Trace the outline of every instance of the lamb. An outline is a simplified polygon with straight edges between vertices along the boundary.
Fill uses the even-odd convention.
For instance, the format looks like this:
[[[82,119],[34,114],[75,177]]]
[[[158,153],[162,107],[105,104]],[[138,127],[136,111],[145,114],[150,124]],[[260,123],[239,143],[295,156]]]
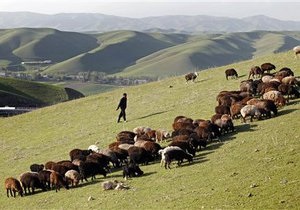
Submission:
[[[71,184],[71,185],[76,187],[77,185],[78,187],[79,182],[81,179],[81,177],[79,173],[75,170],[68,170],[65,174],[66,181]]]
[[[5,180],[5,188],[7,193],[7,197],[9,197],[9,192],[11,196],[16,197],[16,193],[17,191],[22,198],[23,194],[23,190],[21,186],[21,183],[16,179],[12,177],[10,177]]]
[[[255,116],[259,119],[260,119],[261,113],[258,108],[254,105],[248,105],[244,106],[241,110],[241,115],[243,119],[243,122],[246,123],[246,119],[244,119],[248,116],[252,117],[250,119],[251,123],[253,121],[253,117]]]
[[[165,153],[165,169],[170,168],[171,170],[170,165],[173,159],[178,161],[177,163],[179,167],[182,164],[183,160],[183,159],[187,159],[189,162],[189,163],[193,161],[193,156],[189,154],[188,154],[182,150],[170,150]]]
[[[197,77],[198,77],[198,73],[196,72],[192,73],[189,73],[185,75],[186,83],[191,80],[194,82]]]

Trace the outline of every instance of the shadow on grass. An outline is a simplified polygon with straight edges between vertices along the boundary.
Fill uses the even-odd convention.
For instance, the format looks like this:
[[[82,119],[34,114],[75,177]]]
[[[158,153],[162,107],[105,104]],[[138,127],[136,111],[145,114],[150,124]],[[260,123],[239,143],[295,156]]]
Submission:
[[[137,120],[143,119],[146,118],[157,115],[162,114],[170,111],[160,111],[162,112],[158,112],[147,115],[137,118],[132,119],[132,121]]]
[[[238,76],[238,78],[242,78],[248,75],[244,74],[242,75]]]
[[[287,110],[282,110],[278,112],[278,116],[289,114],[297,110],[298,109],[285,109]]]

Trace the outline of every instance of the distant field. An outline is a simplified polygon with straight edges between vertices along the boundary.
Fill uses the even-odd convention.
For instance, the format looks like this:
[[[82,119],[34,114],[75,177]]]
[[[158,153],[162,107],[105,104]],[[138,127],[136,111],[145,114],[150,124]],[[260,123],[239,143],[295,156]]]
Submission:
[[[96,181],[83,182],[77,189],[43,192],[31,196],[12,198],[7,198],[3,187],[0,199],[0,209],[155,209],[298,209],[300,205],[300,172],[299,168],[300,156],[300,137],[299,133],[300,99],[294,99],[286,106],[279,110],[278,116],[270,119],[243,124],[238,120],[234,121],[236,132],[224,136],[221,143],[215,142],[197,153],[192,164],[185,162],[178,168],[174,162],[170,171],[160,167],[158,162],[141,167],[145,174],[141,177],[124,181],[131,188],[127,191],[102,191],[101,182],[105,180],[123,180],[121,171],[115,171],[104,178],[98,174]],[[296,60],[291,52],[270,55],[217,68],[208,69],[201,71],[199,77],[195,83],[186,84],[183,76],[174,77],[160,81],[137,86],[123,88],[100,94],[51,106],[22,115],[6,118],[0,118],[1,135],[0,158],[0,175],[2,184],[6,177],[12,176],[17,177],[23,172],[28,171],[30,164],[69,159],[68,153],[71,149],[78,148],[84,149],[97,142],[101,148],[106,148],[108,144],[114,141],[117,133],[123,130],[131,130],[137,126],[148,126],[154,129],[161,128],[171,130],[173,119],[180,114],[196,119],[209,119],[213,115],[216,104],[216,95],[223,90],[238,90],[241,81],[247,79],[249,68],[254,65],[259,65],[265,62],[270,62],[276,65],[278,70],[283,67],[290,67],[298,77],[300,73],[300,59]],[[128,123],[116,123],[118,113],[115,109],[123,92],[128,92]],[[228,68],[236,68],[240,78],[226,81],[224,71]],[[93,200],[87,200],[91,196]]]

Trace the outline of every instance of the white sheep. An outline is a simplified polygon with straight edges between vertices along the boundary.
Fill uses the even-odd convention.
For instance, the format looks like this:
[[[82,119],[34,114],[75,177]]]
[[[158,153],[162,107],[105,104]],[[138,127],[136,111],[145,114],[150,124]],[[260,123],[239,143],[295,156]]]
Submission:
[[[70,182],[72,186],[76,186],[78,185],[80,180],[81,180],[81,175],[75,170],[68,170],[65,174],[66,180],[67,180],[69,184]]]
[[[251,123],[253,121],[253,117],[255,116],[259,119],[261,115],[261,113],[258,108],[254,105],[247,105],[243,107],[240,112],[244,123],[246,122],[246,117],[248,116],[252,117],[250,119]]]
[[[98,153],[100,149],[99,148],[97,145],[90,145],[88,148],[88,150],[92,150],[93,152],[97,152]]]
[[[295,57],[298,58],[298,54],[300,54],[300,46],[296,46],[293,48],[294,54],[295,52]]]
[[[274,101],[275,105],[278,106],[284,106],[286,104],[286,100],[285,99],[280,91],[272,90],[273,91],[269,91],[263,94],[263,99],[271,100]]]

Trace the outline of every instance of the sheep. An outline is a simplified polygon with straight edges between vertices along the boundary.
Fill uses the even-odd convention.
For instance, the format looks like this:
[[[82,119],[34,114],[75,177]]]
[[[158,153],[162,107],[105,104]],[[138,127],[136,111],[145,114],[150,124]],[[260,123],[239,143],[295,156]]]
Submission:
[[[118,133],[116,137],[116,139],[118,142],[125,143],[132,143],[132,145],[134,141],[134,137],[137,135],[133,132],[129,131],[122,131]]]
[[[139,127],[135,127],[133,130],[133,134],[134,133],[138,136],[145,134],[153,129],[149,128],[151,127],[141,126],[137,126]]]
[[[158,151],[158,152],[161,156],[161,162],[160,166],[162,167],[165,162],[165,154],[167,151],[174,150],[182,150],[180,147],[176,146],[169,146],[165,147],[165,148]]]
[[[254,105],[248,105],[244,106],[241,110],[241,114],[243,121],[243,123],[246,123],[246,117],[248,116],[252,117],[250,119],[251,123],[253,121],[253,117],[255,116],[259,119],[260,119],[261,113],[258,108]]]
[[[255,96],[256,92],[256,87],[254,82],[251,78],[250,80],[247,80],[241,81],[240,86],[240,91],[249,93],[250,94],[254,94]]]
[[[33,172],[38,172],[44,169],[44,165],[42,164],[34,164],[30,165],[30,170]]]
[[[126,143],[118,145],[119,150],[120,149],[127,150],[131,147],[135,145],[131,144],[127,144]]]
[[[98,153],[94,153],[89,155],[88,154],[86,161],[92,162],[96,163],[100,165],[100,167],[107,169],[109,172],[110,170],[109,163],[110,159],[109,157],[103,154]]]
[[[94,151],[90,150],[84,150],[78,149],[74,149],[70,151],[69,154],[71,161],[73,161],[75,159],[79,159],[84,161],[86,160],[86,156],[87,156]]]
[[[298,58],[298,54],[300,54],[300,46],[296,46],[293,48],[294,54],[295,52],[295,57]]]
[[[254,66],[250,69],[248,78],[249,80],[251,76],[254,80],[255,79],[262,76],[263,72],[261,68],[258,66]]]
[[[148,162],[149,162],[153,160],[151,153],[150,153],[143,148],[141,147],[134,146],[128,149],[128,153],[130,161],[130,163],[139,164],[146,164],[147,166]]]
[[[281,92],[273,90],[274,91],[270,91],[263,94],[263,99],[266,99],[274,101],[275,105],[278,107],[285,106],[286,102],[286,101]]]
[[[102,174],[105,178],[107,174],[107,172],[106,171],[101,164],[94,162],[88,161],[83,162],[79,165],[79,169],[82,183],[84,178],[85,181],[89,181],[86,179],[89,177],[91,177],[91,181],[92,180],[96,179],[96,175],[98,174]]]
[[[240,116],[240,111],[245,105],[241,103],[235,103],[233,104],[232,104],[230,108],[230,112],[232,117],[232,119],[238,119]]]
[[[271,118],[271,113],[272,111],[275,116],[276,116],[278,112],[277,108],[275,104],[272,100],[262,100],[256,99],[252,99],[247,102],[248,105],[254,105],[260,110],[264,110],[265,114],[266,112],[267,117]]]
[[[222,114],[220,115],[225,114],[230,114],[230,107],[225,105],[218,105],[220,106],[216,106],[215,109],[215,113],[218,114]]]
[[[16,197],[16,192],[18,192],[18,193],[22,198],[23,194],[23,190],[21,186],[21,184],[16,178],[10,177],[5,180],[5,188],[7,193],[7,197],[9,197],[9,192],[11,196]]]
[[[193,156],[195,156],[196,148],[193,147],[190,143],[191,142],[179,141],[173,141],[167,146],[177,146],[179,147],[186,152],[192,155]]]
[[[38,173],[34,172],[26,172],[20,175],[20,181],[22,184],[24,191],[25,196],[27,194],[27,190],[28,188],[28,192],[33,194],[34,194],[35,188],[39,188],[43,190],[44,191],[46,190],[45,186],[41,183],[38,177]],[[33,192],[30,192],[30,187],[32,191]]]
[[[270,63],[263,63],[261,66],[261,68],[264,74],[265,71],[267,71],[269,74],[271,70],[275,70],[276,68],[276,66]]]
[[[177,163],[179,167],[183,161],[183,159],[187,159],[189,163],[193,161],[193,156],[189,154],[182,150],[170,150],[165,153],[165,169],[171,169],[170,166],[170,165],[173,159],[178,161]]]
[[[110,149],[102,149],[101,151],[100,149],[98,153],[102,154],[108,157],[109,161],[113,164],[114,167],[119,167],[120,165],[120,163],[117,156],[115,152]]]
[[[75,170],[68,170],[65,174],[66,181],[72,185],[70,186],[76,186],[74,187],[78,186],[79,182],[81,179],[81,177],[79,173]]]
[[[88,150],[92,150],[94,152],[99,152],[100,149],[99,148],[97,145],[90,145],[88,148]]]
[[[185,75],[186,83],[188,83],[188,81],[192,80],[194,82],[197,77],[198,77],[198,73],[196,72],[191,72],[193,73],[189,73]]]
[[[268,75],[264,75],[262,78],[262,82],[265,83],[269,83],[271,79],[275,78],[273,77],[275,76]]]
[[[127,186],[125,186],[123,182],[120,182],[116,180],[112,181],[108,181],[102,182],[102,185],[101,183],[103,190],[113,190],[111,189],[120,190],[127,190],[130,188]]]
[[[236,78],[237,79],[238,78],[238,74],[235,69],[231,68],[226,70],[225,71],[226,80],[228,80],[228,76],[231,76],[231,78]]]
[[[43,185],[49,189],[50,189],[51,185],[50,184],[50,175],[52,171],[53,170],[43,170],[38,172],[38,177],[40,181]]]
[[[162,129],[156,129],[156,139],[155,139],[157,143],[162,141],[165,140],[169,139],[171,137],[170,133],[166,130]]]
[[[296,77],[292,76],[286,76],[288,77],[284,77],[282,80],[283,85],[284,84],[291,85],[297,85],[298,81],[297,81]]]
[[[287,95],[288,96],[287,101],[288,103],[289,101],[289,99],[292,94],[293,96],[294,94],[295,98],[299,98],[300,97],[300,93],[299,92],[294,86],[285,84],[282,84],[278,86],[278,91],[280,91],[283,95]]]
[[[144,173],[137,164],[131,163],[127,164],[123,167],[123,177],[126,181],[129,178],[133,177],[137,177],[143,175]]]
[[[50,175],[50,183],[52,187],[55,187],[56,192],[61,189],[59,188],[62,186],[66,189],[68,190],[69,188],[68,184],[62,175],[55,171],[52,171]]]

